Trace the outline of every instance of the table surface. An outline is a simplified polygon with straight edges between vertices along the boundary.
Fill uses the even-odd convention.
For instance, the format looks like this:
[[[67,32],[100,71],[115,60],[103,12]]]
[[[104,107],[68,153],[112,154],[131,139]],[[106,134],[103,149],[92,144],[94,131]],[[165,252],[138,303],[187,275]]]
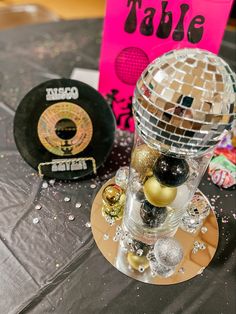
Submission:
[[[171,286],[155,286],[142,283],[127,277],[118,271],[106,261],[97,248],[88,225],[92,201],[101,185],[121,166],[128,165],[132,143],[132,135],[118,130],[112,153],[95,178],[76,182],[49,182],[49,188],[44,188],[43,183],[36,174],[22,159],[16,149],[13,138],[12,127],[15,109],[22,98],[32,87],[48,79],[63,77],[69,77],[74,67],[97,69],[101,38],[102,20],[81,20],[23,27],[0,32],[0,202],[0,314],[25,313],[55,313],[59,314],[98,313],[164,313],[221,313],[230,314],[235,312],[235,241],[236,237],[235,218],[235,189],[224,191],[213,185],[205,175],[199,187],[209,198],[216,209],[220,231],[220,240],[217,252],[212,262],[202,274],[187,282]],[[220,54],[235,68],[236,63],[233,58],[235,50],[235,35],[226,32]],[[71,213],[76,217],[73,222],[67,218]],[[34,209],[37,204],[43,205],[41,210]],[[33,218],[39,218],[39,223],[33,224]],[[79,209],[74,205],[78,202],[82,203]],[[64,197],[70,197],[70,202],[65,202]]]

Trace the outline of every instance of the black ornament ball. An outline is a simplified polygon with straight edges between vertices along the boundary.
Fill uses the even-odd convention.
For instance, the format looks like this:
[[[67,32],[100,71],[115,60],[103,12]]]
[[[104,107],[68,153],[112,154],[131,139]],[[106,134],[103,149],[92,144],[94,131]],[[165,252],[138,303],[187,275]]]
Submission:
[[[146,200],[142,205],[140,210],[140,214],[142,219],[145,224],[152,228],[160,226],[163,222],[164,223],[168,215],[168,211],[166,207],[156,207],[151,204]]]
[[[189,173],[189,166],[185,159],[179,159],[174,157],[162,155],[163,156],[159,157],[154,166],[153,173],[156,178],[162,185],[170,187],[176,187],[181,185],[188,179]]]

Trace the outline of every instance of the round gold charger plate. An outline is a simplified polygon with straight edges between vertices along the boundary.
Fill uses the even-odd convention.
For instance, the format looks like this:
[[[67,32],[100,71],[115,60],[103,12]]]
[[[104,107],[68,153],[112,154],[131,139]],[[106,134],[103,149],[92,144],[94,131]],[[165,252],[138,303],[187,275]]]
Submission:
[[[113,241],[116,231],[117,226],[121,225],[122,220],[117,221],[114,225],[110,226],[102,215],[102,191],[109,184],[114,183],[114,178],[104,184],[96,196],[93,203],[91,213],[91,225],[94,238],[99,249],[105,258],[117,269],[128,276],[139,281],[151,284],[160,285],[168,285],[180,283],[188,280],[202,273],[212,260],[217,249],[219,237],[219,230],[217,220],[213,211],[213,209],[205,220],[203,224],[207,229],[206,234],[199,231],[194,234],[186,232],[179,228],[175,236],[182,246],[184,250],[184,257],[181,263],[177,267],[175,272],[172,276],[167,278],[159,277],[152,277],[149,268],[142,273],[141,273],[130,268],[127,259],[127,255],[122,251],[118,242]],[[193,253],[193,249],[195,240],[205,244],[206,248],[203,250],[198,250],[197,253]]]

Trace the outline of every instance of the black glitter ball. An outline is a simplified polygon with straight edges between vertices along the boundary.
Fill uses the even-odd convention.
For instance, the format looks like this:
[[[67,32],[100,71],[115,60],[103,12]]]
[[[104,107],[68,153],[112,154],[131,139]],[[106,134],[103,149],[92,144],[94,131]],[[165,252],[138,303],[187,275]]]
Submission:
[[[159,157],[154,166],[153,172],[156,178],[162,185],[170,187],[175,187],[179,186],[185,182],[188,178],[189,174],[189,166],[187,162],[183,159],[180,159],[168,156],[162,155],[163,156]]]
[[[157,227],[163,223],[166,219],[168,215],[168,212],[166,207],[156,207],[151,204],[147,201],[145,201],[142,205],[140,210],[140,214],[142,219],[144,223],[150,227]]]

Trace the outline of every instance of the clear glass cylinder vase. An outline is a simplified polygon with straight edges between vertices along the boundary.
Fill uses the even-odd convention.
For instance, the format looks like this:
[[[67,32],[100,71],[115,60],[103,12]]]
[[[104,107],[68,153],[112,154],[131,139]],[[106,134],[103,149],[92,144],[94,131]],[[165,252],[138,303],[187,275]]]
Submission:
[[[179,226],[189,204],[211,159],[213,152],[212,148],[199,156],[191,157],[178,157],[171,155],[165,154],[155,146],[147,143],[138,133],[136,129],[134,144],[131,158],[126,204],[123,221],[123,228],[131,234],[133,238],[141,242],[149,245],[153,245],[159,237],[168,236],[174,236]]]
[[[133,100],[133,111],[135,123],[135,137],[131,160],[126,204],[123,222],[123,227],[136,240],[149,245],[153,245],[159,237],[174,235],[188,206],[211,159],[215,147],[227,131],[231,128],[235,115],[235,74],[223,60],[210,52],[198,49],[186,49],[170,51],[154,61],[146,68],[137,82]]]

